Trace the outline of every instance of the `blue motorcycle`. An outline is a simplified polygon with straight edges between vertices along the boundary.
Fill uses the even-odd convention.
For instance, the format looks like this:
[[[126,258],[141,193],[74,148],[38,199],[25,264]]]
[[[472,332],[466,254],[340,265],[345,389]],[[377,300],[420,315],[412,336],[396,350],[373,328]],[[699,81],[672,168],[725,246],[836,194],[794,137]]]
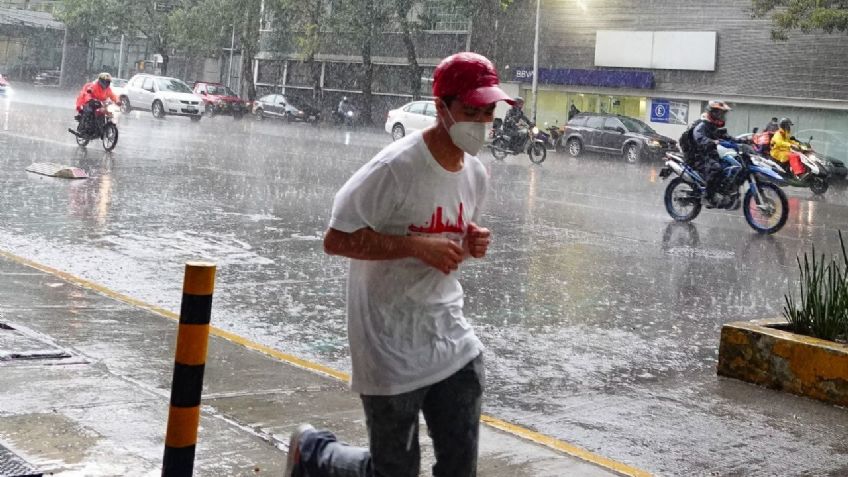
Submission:
[[[679,222],[689,222],[698,216],[703,206],[729,210],[735,210],[742,206],[745,219],[752,228],[761,234],[773,234],[784,226],[788,217],[788,200],[783,190],[778,186],[785,182],[779,173],[756,160],[754,151],[749,145],[723,141],[716,147],[722,162],[721,182],[711,198],[705,198],[706,183],[701,174],[688,164],[682,154],[666,152],[666,163],[660,174],[661,178],[666,179],[674,173],[678,176],[673,178],[665,190],[665,205],[670,217]]]

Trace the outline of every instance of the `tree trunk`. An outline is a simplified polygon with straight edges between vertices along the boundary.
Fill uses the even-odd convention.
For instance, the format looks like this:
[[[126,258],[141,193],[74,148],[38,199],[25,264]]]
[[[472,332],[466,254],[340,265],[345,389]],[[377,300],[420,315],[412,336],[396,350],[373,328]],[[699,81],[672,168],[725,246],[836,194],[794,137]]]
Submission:
[[[366,32],[362,46],[363,70],[363,80],[362,84],[363,98],[362,110],[360,119],[364,125],[372,125],[372,102],[373,98],[372,91],[373,72],[372,55],[372,44],[374,35],[375,21],[374,0],[366,0],[364,12],[367,23]]]
[[[314,35],[310,42],[309,62],[313,85],[313,102],[317,101],[323,104],[323,94],[321,80],[321,64],[314,61],[315,54],[319,51],[320,45],[320,25],[323,9],[323,0],[315,0],[310,20],[312,24],[315,28],[312,34]]]
[[[246,96],[249,101],[254,101],[256,97],[256,79],[254,76],[254,60],[258,48],[259,38],[260,0],[249,0],[245,8],[243,29],[239,41],[241,49],[241,66],[240,83],[241,85],[239,93]]]
[[[161,76],[167,76],[168,72],[168,66],[170,58],[166,51],[164,47],[159,48],[159,53],[162,57]]]
[[[406,47],[409,67],[408,71],[410,83],[410,90],[413,100],[419,100],[421,96],[421,69],[417,61],[417,56],[415,46],[410,29],[409,22],[407,16],[412,3],[400,2],[397,3],[397,13],[401,25],[403,36],[403,40]]]

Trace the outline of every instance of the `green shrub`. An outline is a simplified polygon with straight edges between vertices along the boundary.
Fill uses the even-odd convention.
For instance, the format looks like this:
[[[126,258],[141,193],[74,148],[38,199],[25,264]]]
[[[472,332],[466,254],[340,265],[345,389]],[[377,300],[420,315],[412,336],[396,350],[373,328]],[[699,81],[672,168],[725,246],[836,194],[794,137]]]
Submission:
[[[841,261],[831,257],[829,262],[823,253],[817,260],[814,246],[809,256],[805,251],[803,259],[797,258],[800,274],[800,301],[796,301],[791,292],[785,295],[784,315],[794,332],[832,341],[848,337],[848,257],[842,235],[840,230],[839,235],[842,254]]]

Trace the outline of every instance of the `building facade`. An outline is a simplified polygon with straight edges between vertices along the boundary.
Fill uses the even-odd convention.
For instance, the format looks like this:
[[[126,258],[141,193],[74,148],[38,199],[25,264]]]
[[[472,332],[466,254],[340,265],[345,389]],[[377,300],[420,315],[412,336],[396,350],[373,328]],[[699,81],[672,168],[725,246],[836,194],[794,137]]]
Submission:
[[[273,92],[282,92],[293,99],[330,111],[342,97],[348,97],[356,104],[362,101],[362,59],[360,45],[353,34],[328,30],[320,32],[320,48],[311,63],[306,61],[298,48],[297,31],[282,35],[272,18],[266,16],[262,22],[260,47],[254,63],[257,93],[257,97]],[[422,82],[421,93],[426,97],[430,94],[432,73],[435,67],[443,57],[451,53],[468,49],[471,44],[471,24],[468,17],[438,2],[425,2],[417,5],[410,15],[412,20],[417,20],[419,15],[429,19],[424,28],[413,33]],[[377,122],[390,110],[411,100],[412,96],[406,47],[399,26],[388,21],[376,35],[372,48],[373,75],[372,88],[372,115]],[[319,87],[315,88],[316,78]]]
[[[611,112],[640,118],[661,132],[675,137],[700,115],[707,99],[721,99],[730,102],[734,109],[727,124],[730,132],[737,135],[765,125],[771,117],[790,117],[796,124],[795,131],[821,132],[821,141],[830,133],[848,134],[848,35],[792,32],[788,41],[772,41],[770,19],[752,19],[750,1],[720,0],[705,3],[688,0],[542,0],[539,51],[538,122],[563,122],[572,103],[582,111]],[[518,0],[509,11],[512,38],[499,48],[498,64],[514,91],[530,98],[535,26],[535,0]]]

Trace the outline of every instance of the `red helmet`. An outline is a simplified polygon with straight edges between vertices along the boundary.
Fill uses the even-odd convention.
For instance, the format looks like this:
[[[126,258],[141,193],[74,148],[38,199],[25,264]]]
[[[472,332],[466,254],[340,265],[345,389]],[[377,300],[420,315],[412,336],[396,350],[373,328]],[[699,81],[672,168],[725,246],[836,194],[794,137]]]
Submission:
[[[477,107],[483,107],[502,100],[513,105],[513,100],[502,90],[498,87],[499,81],[497,72],[491,61],[485,57],[476,53],[468,52],[462,52],[450,56],[444,59],[436,68],[433,75],[433,95],[440,98],[449,97],[456,97],[463,103]]]
[[[733,110],[725,102],[714,100],[708,103],[706,112],[709,120],[720,127],[724,127],[727,112]]]

